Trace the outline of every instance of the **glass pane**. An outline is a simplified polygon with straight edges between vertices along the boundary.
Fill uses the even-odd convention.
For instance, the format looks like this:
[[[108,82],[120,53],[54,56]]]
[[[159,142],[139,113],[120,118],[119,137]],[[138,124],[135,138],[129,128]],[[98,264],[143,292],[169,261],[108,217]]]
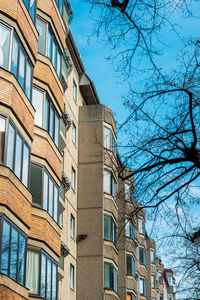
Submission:
[[[22,141],[21,137],[17,134],[16,139],[16,145],[15,162],[15,166],[14,171],[17,177],[18,175],[18,178],[21,178],[21,173],[22,157]]]
[[[34,23],[35,19],[35,15],[36,9],[35,8],[36,0],[30,0],[30,15]]]
[[[18,242],[18,231],[13,228],[12,227],[11,238],[11,245],[10,262],[10,277],[14,280],[16,280],[17,268],[17,258]]]
[[[54,136],[54,140],[57,147],[59,146],[59,119],[57,114],[55,112],[55,125]]]
[[[47,55],[51,61],[52,53],[52,32],[51,34],[50,30],[48,30],[48,40],[47,51]]]
[[[127,257],[127,274],[133,275],[132,274],[132,269],[131,260],[131,256],[129,255],[127,255],[126,259]]]
[[[40,254],[36,252],[32,251],[27,251],[27,255],[26,270],[26,287],[29,288],[31,294],[38,294],[39,292],[39,273],[40,275],[39,266],[39,262]]]
[[[54,184],[54,219],[57,223],[58,221],[58,196],[59,194],[58,189]]]
[[[26,68],[26,81],[25,92],[28,98],[30,99],[31,98],[31,94],[32,78],[32,68],[28,60],[27,59]]]
[[[126,236],[129,237],[130,237],[130,221],[126,220],[125,230],[126,232]]]
[[[19,238],[19,249],[18,266],[18,277],[17,281],[21,284],[24,285],[25,273],[25,263],[26,255],[25,251],[26,247],[26,238],[22,235],[20,233]]]
[[[57,267],[53,262],[52,267],[52,300],[57,300]]]
[[[57,69],[56,67],[57,74],[60,79],[61,75],[61,54],[59,50],[57,52]]]
[[[76,128],[73,122],[72,125],[72,141],[75,145],[76,143]]]
[[[19,66],[19,71],[18,80],[22,88],[24,89],[24,83],[25,67],[25,54],[23,50],[21,48],[20,51]]]
[[[0,117],[0,162],[1,164],[4,163],[4,154],[5,138],[5,123],[6,123],[4,118]]]
[[[45,255],[43,254],[42,253],[41,264],[41,297],[45,297],[46,285],[46,263],[47,259]]]
[[[59,10],[61,15],[63,15],[63,0],[60,0],[59,3]]]
[[[15,132],[15,130],[13,126],[9,123],[8,134],[7,151],[7,157],[6,164],[9,168],[13,170],[13,164],[14,148]]]
[[[8,275],[9,264],[8,261],[9,257],[9,253],[10,245],[9,246],[10,240],[10,226],[4,219],[3,226],[2,238],[1,253],[1,273]]]
[[[27,9],[29,9],[29,0],[23,0]]]
[[[41,207],[41,202],[42,184],[42,170],[41,168],[36,166],[32,164],[31,163],[30,181],[30,189],[32,196],[32,203],[40,207]]]
[[[104,171],[104,192],[110,194],[111,194],[111,173],[109,171],[105,170]]]
[[[53,182],[51,178],[49,178],[49,204],[48,211],[51,216],[53,216]]]
[[[131,238],[134,239],[134,226],[131,222]]]
[[[104,264],[104,287],[107,288],[111,288],[111,284],[110,277],[111,277],[110,270],[110,265],[105,263]]]
[[[38,44],[38,52],[42,53],[44,56],[46,53],[46,30],[47,24],[44,22],[37,18],[36,21],[36,26],[39,33]]]
[[[117,278],[117,271],[114,267],[114,273],[113,271],[114,275],[114,290],[116,293],[118,289]]]
[[[1,24],[0,25],[0,38],[1,36],[0,43],[0,66],[5,68],[8,69],[9,61],[9,57],[10,39],[10,34],[11,30]]]
[[[111,231],[111,227],[110,229],[111,223],[111,217],[107,216],[104,216],[104,238],[108,240],[111,240],[111,233],[110,235]]]
[[[108,149],[111,149],[111,133],[110,129],[105,126],[104,127],[104,147]]]
[[[37,126],[43,127],[43,109],[44,93],[41,91],[33,87],[32,99],[32,103],[36,111],[35,112],[35,116],[34,121]]]
[[[43,209],[47,210],[48,194],[48,174],[47,176],[46,172],[44,172],[43,185]]]
[[[112,195],[114,199],[115,201],[116,199],[116,195],[117,197],[116,192],[116,182],[113,176],[112,177]]]
[[[45,128],[48,132],[49,126],[49,102],[46,96],[45,105]]]
[[[23,163],[22,176],[22,180],[23,184],[27,187],[28,185],[28,181],[29,167],[30,151],[29,147],[24,143],[23,159]]]
[[[70,288],[73,289],[74,289],[74,268],[71,264],[70,266]]]
[[[49,133],[52,139],[53,139],[53,135],[54,121],[54,111],[52,105],[50,105],[50,120],[49,129]]]
[[[54,38],[53,40],[52,55],[52,63],[55,69],[56,69],[56,44]]]
[[[71,214],[71,218],[70,231],[70,235],[73,239],[75,236],[75,220],[73,216]]]
[[[52,276],[52,272],[51,268],[52,264],[50,259],[47,259],[47,289],[46,298],[47,300],[51,300],[51,286]]]
[[[12,54],[11,68],[11,72],[15,75],[16,78],[17,76],[17,69],[18,59],[19,47],[17,39],[16,40],[15,36],[13,36]]]
[[[132,256],[132,275],[135,275],[135,261]]]

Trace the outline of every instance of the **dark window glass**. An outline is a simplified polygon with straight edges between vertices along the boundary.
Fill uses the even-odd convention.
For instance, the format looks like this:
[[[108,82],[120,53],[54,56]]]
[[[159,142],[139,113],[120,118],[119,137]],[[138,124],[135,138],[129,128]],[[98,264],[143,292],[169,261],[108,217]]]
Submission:
[[[47,27],[46,23],[41,20],[38,17],[36,20],[36,26],[39,33],[38,44],[38,52],[43,53],[41,54],[46,55],[46,27]]]
[[[13,40],[12,53],[11,68],[11,72],[15,75],[16,78],[17,76],[17,72],[18,58],[19,48],[19,44],[15,36],[13,36]]]
[[[116,225],[112,217],[110,216],[108,216],[104,215],[104,239],[112,241],[115,245],[116,242]]]
[[[41,207],[41,203],[42,187],[42,169],[32,164],[31,163],[30,181],[30,190],[32,194],[32,202],[33,204],[38,206]]]
[[[104,287],[107,288],[113,289],[117,294],[117,271],[112,264],[106,263],[104,263]]]
[[[22,47],[20,50],[19,63],[19,71],[18,80],[22,88],[23,89],[24,89],[24,85],[25,71],[25,54],[23,50],[22,51]]]
[[[52,34],[50,30],[48,30],[48,40],[47,51],[47,55],[50,60],[51,60],[52,56]]]
[[[16,138],[16,142],[15,157],[15,164],[14,171],[16,175],[20,178],[21,178],[21,174],[22,158],[22,138],[17,134]]]
[[[57,298],[57,266],[53,260],[46,254],[43,252],[42,251],[41,264],[41,289],[40,296],[48,300],[56,300]],[[46,298],[45,297],[46,294]]]
[[[134,232],[134,226],[132,222],[128,220],[126,220],[125,230],[126,232],[126,237],[128,237],[132,239],[136,238],[135,237]]]
[[[9,54],[10,42],[11,30],[2,24],[0,24],[0,38],[1,36],[0,45],[0,67],[2,67],[6,69],[8,69],[9,65]]]
[[[27,9],[29,9],[29,0],[23,0]]]
[[[44,172],[43,183],[43,209],[47,210],[48,196],[48,176],[46,172]]]
[[[25,186],[28,186],[28,175],[30,155],[30,150],[28,146],[24,143],[23,158],[23,162],[22,177],[22,181]]]
[[[4,155],[5,139],[5,128],[6,120],[2,117],[0,117],[0,163],[3,164],[4,162]]]
[[[8,275],[9,269],[9,258],[10,240],[10,227],[9,223],[4,220],[3,225],[2,239],[1,244],[2,242],[1,249],[1,273]]]
[[[61,54],[59,50],[57,52],[57,65],[56,69],[58,77],[60,78],[61,76]]]
[[[20,230],[9,221],[3,217],[3,228],[1,238],[1,263],[0,272],[10,277],[14,280],[23,285],[25,284],[24,279],[25,270],[26,248],[26,237],[22,234]]]
[[[30,2],[30,10],[29,8],[30,15],[34,23],[35,21],[36,7],[36,0],[29,0]]]
[[[130,275],[135,276],[135,261],[133,257],[131,256],[133,255],[128,255],[126,256],[127,268],[127,274]]]
[[[146,265],[146,253],[144,249],[139,247],[139,258],[140,264]]]
[[[116,190],[116,181],[114,177],[114,176],[111,171],[107,170],[104,170],[104,192],[108,194],[111,194],[113,197],[115,201],[116,199],[116,195],[117,197]]]
[[[11,237],[11,245],[10,262],[10,277],[14,280],[16,281],[17,267],[17,257],[18,241],[18,231],[16,229],[12,228]]]
[[[52,63],[55,69],[56,69],[56,43],[54,39],[53,39],[52,54]]]
[[[32,76],[32,69],[30,64],[28,60],[27,59],[26,68],[26,81],[25,92],[28,98],[30,99],[31,97],[31,92]]]

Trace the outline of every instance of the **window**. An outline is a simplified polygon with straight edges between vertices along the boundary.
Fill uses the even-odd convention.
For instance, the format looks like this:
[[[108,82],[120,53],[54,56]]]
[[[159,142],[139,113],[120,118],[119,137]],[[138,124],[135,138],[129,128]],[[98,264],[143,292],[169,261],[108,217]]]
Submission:
[[[139,218],[138,221],[138,227],[139,233],[144,235],[145,233],[145,227],[144,220]]]
[[[70,234],[71,238],[73,238],[74,240],[75,236],[75,219],[73,215],[71,213],[70,224]]]
[[[157,289],[156,288],[156,279],[155,275],[151,275],[151,288]]]
[[[134,234],[134,226],[132,222],[126,219],[126,223],[125,227],[126,237],[128,237],[132,239],[134,239],[135,235]]]
[[[63,15],[63,6],[64,2],[63,4],[64,0],[55,0],[61,15],[62,17]]]
[[[173,295],[172,294],[168,294],[168,298],[169,300],[173,300]]]
[[[137,284],[137,289],[140,294],[140,295],[145,296],[146,296],[146,283],[145,279],[139,278],[138,277]]]
[[[133,189],[131,185],[132,184],[126,183],[125,184],[125,200],[130,202],[133,203],[134,201],[134,196]]]
[[[34,205],[42,208],[48,212],[57,223],[58,221],[58,212],[59,194],[59,190],[57,185],[46,169],[33,164],[31,164],[30,188],[30,190],[32,194],[32,202]]]
[[[170,275],[168,278],[167,276],[169,286],[172,286],[173,284],[173,279]]]
[[[114,243],[115,245],[116,241],[116,225],[112,217],[107,215],[104,215],[104,239],[107,240],[108,240]]]
[[[71,263],[70,266],[70,288],[74,290],[74,267]]]
[[[76,172],[72,167],[71,176],[71,186],[74,191],[75,191],[76,187]]]
[[[45,21],[37,17],[36,20],[36,26],[39,33],[38,44],[38,52],[46,56],[50,59],[55,70],[59,78],[61,78],[61,74],[62,62],[61,64],[62,58],[62,54],[60,49],[53,34],[49,24]]]
[[[26,287],[29,288],[31,294],[39,296],[42,298],[48,299],[57,300],[57,265],[53,259],[43,251],[39,252],[34,251],[32,250],[28,250],[27,253],[26,277]]]
[[[113,134],[111,129],[105,126],[104,127],[104,147],[110,150],[114,153],[115,156],[116,154],[116,150],[117,148],[116,141]]]
[[[146,252],[145,252],[144,248],[138,247],[136,249],[136,254],[138,261],[139,259],[140,264],[146,265]]]
[[[0,272],[8,276],[20,284],[24,286],[25,284],[25,270],[26,250],[26,246],[27,240],[25,235],[21,231],[21,230],[5,217],[3,215],[1,221],[2,226],[1,242],[0,268]]]
[[[163,278],[161,274],[159,274],[159,283],[162,284],[163,284]]]
[[[151,264],[156,264],[156,258],[155,251],[154,250],[150,250],[150,256]]]
[[[76,103],[77,101],[77,86],[74,80],[73,81],[73,98]]]
[[[31,17],[33,21],[34,22],[35,22],[36,6],[36,0],[23,0],[23,2],[24,2],[27,9],[28,10]]]
[[[131,293],[127,293],[127,298],[125,299],[130,300],[136,300],[136,296]]]
[[[117,184],[115,179],[111,171],[105,170],[104,171],[104,192],[113,196],[114,200],[116,200],[117,194],[116,186]]]
[[[33,87],[32,103],[36,111],[35,114],[35,123],[36,125],[41,127],[48,131],[49,134],[56,145],[58,148],[59,146],[59,141],[60,123],[60,119],[57,113],[55,108],[49,98],[47,93],[43,90]]]
[[[27,188],[29,185],[29,179],[30,157],[30,148],[20,133],[17,129],[9,119],[7,119],[8,125],[7,147],[5,148],[7,153],[6,156],[6,166],[10,168],[21,181]],[[4,148],[6,145],[4,137],[5,137],[5,131],[6,118],[0,116],[1,136],[1,147],[0,145],[1,151],[1,160],[4,159]]]
[[[1,38],[0,45],[0,66],[12,72],[18,81],[25,93],[27,97],[31,100],[32,88],[32,78],[33,68],[28,57],[19,40],[13,29],[9,27],[2,23],[0,23],[0,34]]]
[[[72,141],[74,144],[75,146],[76,144],[76,127],[72,121]]]
[[[135,276],[135,261],[132,255],[127,254],[126,257],[126,271],[128,275]]]
[[[107,288],[111,289],[115,291],[117,294],[117,288],[118,290],[117,283],[117,271],[113,265],[108,263],[104,263],[104,287]]]

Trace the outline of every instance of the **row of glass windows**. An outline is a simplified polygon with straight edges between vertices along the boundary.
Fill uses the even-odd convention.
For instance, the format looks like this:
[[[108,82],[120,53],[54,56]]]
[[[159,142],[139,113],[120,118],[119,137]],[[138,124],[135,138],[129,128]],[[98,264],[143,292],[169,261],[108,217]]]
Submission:
[[[104,170],[104,192],[113,196],[114,200],[116,200],[117,196],[117,190],[116,188],[117,184],[115,179],[114,176],[111,171],[107,170]]]
[[[6,25],[0,22],[0,34],[1,38],[0,45],[0,66],[12,72],[15,76],[28,98],[31,99],[32,90],[32,80],[33,68],[30,62],[26,53],[18,39],[13,29]]]
[[[60,47],[59,47],[53,34],[49,23],[37,17],[36,20],[36,26],[39,33],[38,44],[38,52],[46,56],[50,59],[55,70],[59,78],[61,78],[62,58]]]
[[[113,265],[108,263],[104,263],[104,287],[107,288],[111,289],[115,291],[117,294],[118,289],[117,282],[117,271]]]
[[[30,190],[32,194],[32,203],[37,206],[40,207],[48,212],[57,223],[58,223],[58,215],[59,193],[59,189],[57,185],[53,179],[49,174],[44,167],[40,167],[37,165],[31,164],[30,188]]]
[[[30,153],[30,148],[24,139],[11,121],[7,118],[0,116],[0,163],[4,164],[12,170],[15,174],[22,182],[27,188],[29,185],[29,175]]]
[[[116,225],[112,217],[107,215],[104,215],[104,239],[108,240],[114,243],[115,245],[116,243],[116,235],[117,231],[116,229]]]
[[[32,103],[36,111],[35,114],[35,120],[34,120],[36,125],[41,127],[48,131],[49,134],[52,139],[58,148],[59,146],[59,140],[60,124],[60,120],[55,108],[49,98],[46,91],[33,87]]]

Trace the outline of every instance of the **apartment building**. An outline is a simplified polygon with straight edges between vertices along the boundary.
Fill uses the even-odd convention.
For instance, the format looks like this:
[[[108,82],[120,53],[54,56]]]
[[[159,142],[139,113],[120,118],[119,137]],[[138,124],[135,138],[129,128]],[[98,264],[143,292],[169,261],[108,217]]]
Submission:
[[[173,271],[161,269],[156,258],[156,249],[154,241],[148,238],[145,228],[145,211],[134,196],[134,179],[123,181],[118,177],[118,169],[122,167],[116,145],[117,141],[116,124],[111,110],[101,105],[94,85],[86,73],[77,48],[70,30],[70,22],[73,16],[73,10],[69,0],[0,0],[0,157],[1,161],[0,172],[0,299],[6,300],[43,299],[52,300],[129,299],[157,299],[158,293],[161,300],[165,290],[168,300],[175,299],[168,296],[173,293],[169,277],[173,279]],[[163,279],[159,286],[159,294],[157,282],[158,269]],[[128,174],[131,170],[124,167],[124,173]]]

